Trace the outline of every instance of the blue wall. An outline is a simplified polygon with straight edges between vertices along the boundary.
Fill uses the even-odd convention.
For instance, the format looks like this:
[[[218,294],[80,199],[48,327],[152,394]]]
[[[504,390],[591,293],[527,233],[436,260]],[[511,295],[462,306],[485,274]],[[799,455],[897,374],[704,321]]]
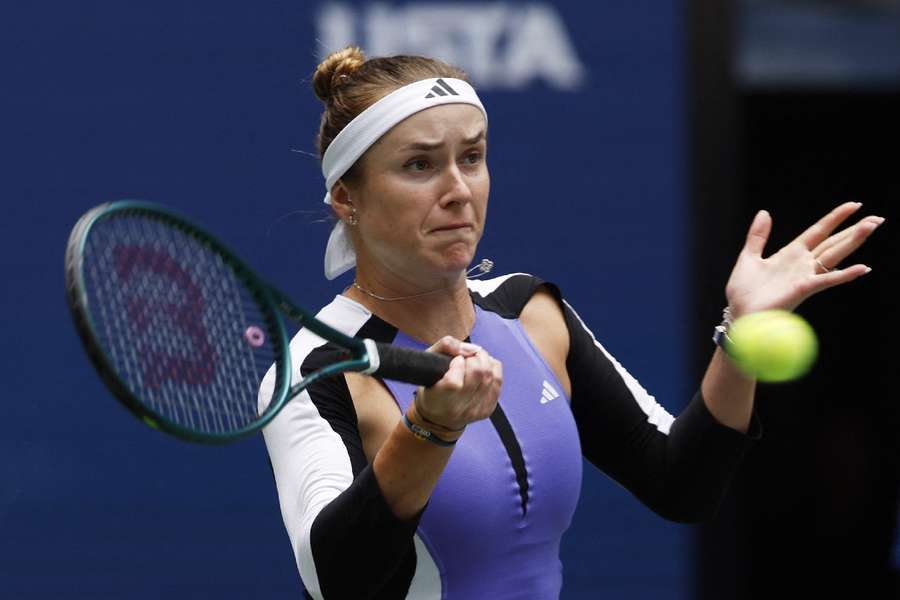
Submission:
[[[84,210],[103,201],[136,197],[174,206],[207,226],[305,306],[320,306],[348,282],[323,280],[320,262],[329,227],[323,223],[322,181],[312,147],[320,109],[307,81],[326,46],[354,38],[373,51],[438,54],[471,70],[491,116],[490,163],[493,187],[482,255],[494,259],[498,272],[530,271],[558,283],[607,348],[672,412],[678,412],[693,390],[682,345],[687,251],[684,195],[681,27],[678,5],[619,0],[595,4],[576,2],[394,4],[274,2],[48,2],[10,5],[0,21],[3,69],[0,258],[6,281],[0,303],[7,340],[0,353],[3,406],[0,424],[0,584],[4,598],[187,597],[296,598],[301,587],[278,508],[261,438],[220,448],[190,446],[147,430],[116,405],[83,355],[64,302],[62,256],[69,229]],[[596,470],[587,468],[581,505],[564,545],[565,598],[684,598],[690,596],[691,547],[686,527],[663,522]]]

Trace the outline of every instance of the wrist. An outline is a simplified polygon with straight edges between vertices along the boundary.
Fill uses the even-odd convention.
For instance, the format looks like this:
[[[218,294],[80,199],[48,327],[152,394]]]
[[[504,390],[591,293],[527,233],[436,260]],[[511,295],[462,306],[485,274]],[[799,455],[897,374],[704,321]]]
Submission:
[[[425,416],[419,408],[414,398],[407,411],[405,417],[409,420],[411,424],[436,436],[443,441],[454,442],[460,438],[466,427],[458,428],[453,428],[439,423]]]
[[[454,424],[446,424],[440,420],[433,419],[427,412],[422,410],[420,400],[425,391],[423,387],[413,392],[413,401],[411,405],[418,417],[430,426],[445,432],[452,433],[463,432],[467,424],[463,423],[458,427]]]
[[[451,439],[443,438],[424,428],[411,421],[408,415],[404,413],[402,420],[408,431],[418,440],[425,441],[442,448],[451,448],[456,445],[457,439]]]
[[[727,354],[727,345],[730,341],[728,334],[731,327],[736,317],[735,317],[730,305],[727,305],[722,312],[722,322],[714,328],[712,339],[716,345],[722,348]]]

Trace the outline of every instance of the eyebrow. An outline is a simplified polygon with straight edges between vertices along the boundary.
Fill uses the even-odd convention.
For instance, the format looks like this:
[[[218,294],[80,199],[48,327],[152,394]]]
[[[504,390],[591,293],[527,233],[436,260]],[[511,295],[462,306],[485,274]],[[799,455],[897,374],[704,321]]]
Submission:
[[[402,147],[401,150],[408,150],[429,151],[437,149],[445,145],[442,140],[441,142],[430,143],[426,142],[414,142]],[[477,143],[485,137],[485,131],[483,128],[475,135],[469,138],[463,139],[463,145],[472,145]]]

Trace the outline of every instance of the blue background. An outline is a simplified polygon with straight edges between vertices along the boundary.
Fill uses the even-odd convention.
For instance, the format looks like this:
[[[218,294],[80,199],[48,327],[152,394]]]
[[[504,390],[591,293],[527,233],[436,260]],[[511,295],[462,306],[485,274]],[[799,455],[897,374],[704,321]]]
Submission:
[[[188,597],[298,597],[301,585],[281,519],[261,437],[226,447],[197,447],[154,433],[122,411],[96,377],[74,332],[64,300],[62,260],[69,229],[85,209],[114,199],[141,198],[175,207],[206,226],[301,304],[317,308],[349,282],[327,282],[320,273],[326,234],[320,170],[313,153],[320,108],[308,80],[323,50],[316,20],[322,5],[294,2],[34,2],[5,6],[0,22],[2,159],[0,253],[5,280],[1,303],[6,341],[0,353],[3,404],[0,435],[0,592],[10,598]],[[514,86],[475,80],[491,117],[489,161],[493,183],[487,231],[479,254],[495,260],[497,272],[528,271],[556,282],[605,346],[672,412],[680,410],[698,382],[685,380],[688,361],[684,347],[688,238],[684,193],[681,28],[676,4],[619,0],[598,3],[502,4],[512,13],[535,5],[557,19],[585,74],[575,89],[562,89],[541,76]],[[588,465],[579,511],[564,543],[565,598],[681,598],[690,597],[691,529],[665,522]],[[342,3],[342,10],[356,18],[359,41],[366,46],[365,4]],[[513,18],[491,54],[499,58],[517,34]]]
[[[900,80],[900,4],[889,0],[882,2],[817,0],[801,2],[789,0],[740,0],[736,3],[738,15],[736,33],[735,79],[743,87],[793,89],[815,87],[822,89],[891,90]]]

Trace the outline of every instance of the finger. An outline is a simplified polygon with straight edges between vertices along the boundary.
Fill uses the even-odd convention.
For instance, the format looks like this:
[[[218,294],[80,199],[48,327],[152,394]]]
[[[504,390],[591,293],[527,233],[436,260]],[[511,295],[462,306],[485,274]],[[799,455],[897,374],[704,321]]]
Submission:
[[[503,383],[503,373],[502,362],[493,359],[492,372],[492,383],[494,395],[493,398],[493,403],[496,403]]]
[[[479,345],[468,342],[462,342],[460,345],[460,353],[464,356],[472,356],[478,353],[483,351],[483,348]]]
[[[838,238],[829,244],[827,240],[816,249],[815,253],[818,259],[826,268],[833,269],[862,245],[868,238],[885,220],[880,217],[869,217],[851,227],[832,238]]]
[[[472,355],[482,350],[480,346],[466,342],[463,342],[458,339],[448,335],[443,337],[430,347],[429,346],[428,351],[445,354],[452,356],[461,355]]]
[[[503,365],[499,360],[493,359],[492,365],[493,369],[493,379],[495,383],[499,386],[501,386],[503,381]]]
[[[460,342],[451,336],[444,336],[426,350],[430,352],[452,355],[456,355]]]
[[[490,384],[493,375],[492,366],[493,359],[485,352],[481,352],[471,357],[466,358],[466,383],[475,394],[483,385]]]
[[[482,391],[488,393],[495,388],[499,389],[499,387],[502,383],[502,368],[501,363],[492,357],[489,357],[484,366]]]
[[[859,229],[864,229],[871,227],[870,233],[879,225],[884,222],[884,218],[872,215],[861,220],[852,226],[848,227],[829,237],[816,247],[813,252],[816,256],[820,256],[824,252],[835,245],[842,242],[848,238],[859,234]]]
[[[814,255],[818,257],[827,250],[837,244],[844,240],[849,236],[852,236],[854,231],[854,226],[842,230],[839,232],[829,237],[817,246],[813,251]]]
[[[442,379],[436,384],[445,389],[460,389],[464,387],[466,371],[465,359],[461,356],[456,356],[451,361],[447,371]]]
[[[458,428],[457,419],[460,406],[451,401],[455,395],[463,389],[466,371],[465,360],[462,356],[457,356],[452,359],[448,368],[442,379],[430,388],[418,388],[415,398],[417,410],[424,417],[449,429]]]
[[[745,243],[744,250],[757,256],[761,256],[771,231],[772,221],[771,217],[768,212],[764,210],[760,210],[754,218],[750,226]]]
[[[487,418],[495,411],[502,386],[503,378],[503,374],[502,363],[495,359],[491,359],[491,376],[490,385],[486,385],[481,388],[481,396],[478,408],[478,418]]]
[[[859,208],[863,204],[856,202],[847,202],[838,206],[798,236],[797,241],[804,245],[808,250],[813,250],[826,239],[827,239],[838,226]]]
[[[850,282],[870,272],[873,269],[863,264],[857,264],[843,269],[835,270],[819,275],[815,276],[815,284],[810,291],[807,297],[832,287]]]

